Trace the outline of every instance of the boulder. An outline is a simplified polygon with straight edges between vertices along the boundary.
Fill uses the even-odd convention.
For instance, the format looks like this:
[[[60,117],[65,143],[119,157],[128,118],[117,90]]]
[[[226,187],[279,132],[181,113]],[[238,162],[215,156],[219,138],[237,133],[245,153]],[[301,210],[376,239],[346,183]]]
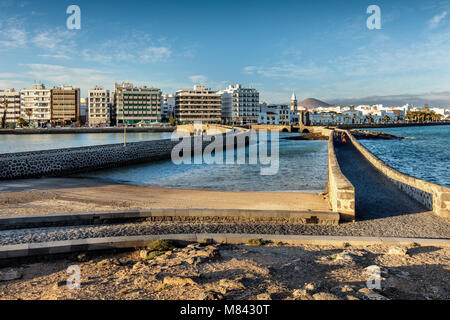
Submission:
[[[324,292],[320,292],[312,295],[312,296],[314,299],[315,300],[342,300],[342,299],[335,295],[330,293]]]
[[[403,256],[407,255],[407,249],[402,247],[394,246],[389,248],[388,253],[390,255],[399,255]]]
[[[179,286],[190,285],[196,285],[196,282],[190,278],[172,277],[165,277],[162,284]]]
[[[206,291],[208,292],[204,292],[199,295],[198,300],[222,300],[224,299],[223,295],[214,291]]]
[[[9,281],[19,279],[22,277],[22,273],[20,270],[16,269],[6,269],[8,270],[4,270],[0,271],[0,281]]]

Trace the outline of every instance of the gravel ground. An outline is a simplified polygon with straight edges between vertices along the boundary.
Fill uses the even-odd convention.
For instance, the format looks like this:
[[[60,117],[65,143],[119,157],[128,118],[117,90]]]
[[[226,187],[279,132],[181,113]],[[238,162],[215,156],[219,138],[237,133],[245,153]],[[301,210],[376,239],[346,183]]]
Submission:
[[[238,233],[261,234],[308,235],[355,236],[411,237],[424,238],[443,238],[448,239],[450,235],[450,224],[446,219],[435,216],[430,213],[420,213],[379,219],[359,221],[354,223],[348,223],[335,226],[290,225],[270,224],[232,223],[233,224],[214,223],[145,222],[112,225],[80,226],[43,228],[0,231],[0,245],[5,245],[25,243],[55,241],[104,237],[158,234],[199,233]]]
[[[35,300],[56,299],[61,300],[106,299],[135,300],[139,299],[162,300],[180,299],[271,300],[411,300],[450,299],[450,278],[449,267],[450,249],[430,246],[417,246],[405,248],[402,254],[391,254],[391,246],[291,246],[279,245],[251,246],[209,245],[190,244],[186,247],[160,249],[160,255],[153,259],[149,250],[134,250],[129,252],[100,254],[91,251],[84,255],[25,264],[15,269],[8,268],[0,269],[0,274],[9,275],[8,279],[0,280],[0,300],[7,299]],[[77,264],[80,269],[80,289],[72,290],[66,286],[69,275],[68,267]],[[379,286],[372,290],[367,287],[370,274],[368,267],[376,265],[380,268]],[[180,318],[175,310],[173,315],[164,310],[167,319]]]

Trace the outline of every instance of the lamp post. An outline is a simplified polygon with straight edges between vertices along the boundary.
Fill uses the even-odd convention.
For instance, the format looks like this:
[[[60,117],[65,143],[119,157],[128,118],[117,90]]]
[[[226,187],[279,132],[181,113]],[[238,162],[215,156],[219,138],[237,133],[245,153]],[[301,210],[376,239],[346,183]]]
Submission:
[[[126,147],[126,127],[124,113],[124,107],[122,111],[122,116],[124,131],[124,147]]]

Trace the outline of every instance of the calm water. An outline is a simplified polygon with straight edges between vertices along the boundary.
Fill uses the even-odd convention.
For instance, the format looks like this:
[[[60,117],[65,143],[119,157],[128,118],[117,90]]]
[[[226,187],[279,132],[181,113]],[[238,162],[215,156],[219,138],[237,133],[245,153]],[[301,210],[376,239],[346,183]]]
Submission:
[[[67,148],[108,144],[123,143],[123,133],[83,133],[81,134],[40,134],[18,135],[0,135],[0,154],[6,153],[32,151],[44,150],[62,148]],[[127,133],[127,142],[134,142],[150,140],[164,139],[168,139],[171,137],[171,133],[157,132],[135,132],[131,133]]]
[[[406,174],[448,187],[450,187],[450,125],[442,126],[414,127],[372,129],[375,130],[405,137],[405,140],[361,140],[360,142],[373,153],[392,167]]]
[[[243,164],[223,165],[218,164],[208,165],[204,164],[180,165],[175,165],[170,160],[93,172],[82,175],[92,177],[127,183],[159,187],[200,189],[241,191],[280,191],[287,192],[304,191],[319,192],[324,190],[327,180],[327,143],[323,141],[293,141],[280,139],[279,149],[280,163],[278,174],[271,176],[261,176],[260,171],[260,165]],[[289,135],[282,133],[279,137]],[[248,148],[245,149],[248,155]]]

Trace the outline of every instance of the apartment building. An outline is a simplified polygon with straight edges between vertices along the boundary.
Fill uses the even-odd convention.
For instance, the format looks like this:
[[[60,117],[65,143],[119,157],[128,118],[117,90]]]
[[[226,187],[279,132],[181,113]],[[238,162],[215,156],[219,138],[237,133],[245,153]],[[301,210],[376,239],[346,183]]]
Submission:
[[[20,107],[21,111],[21,117],[37,126],[46,126],[51,120],[51,90],[46,88],[44,84],[35,84],[32,89],[24,89],[20,91],[21,97]]]
[[[161,117],[162,121],[168,121],[171,116],[173,117],[174,116],[175,102],[175,96],[172,94],[163,94],[162,96]]]
[[[51,116],[52,122],[58,125],[65,125],[74,123],[79,121],[80,107],[80,88],[74,88],[71,86],[63,86],[61,87],[54,87],[51,91]]]
[[[225,117],[224,122],[232,123],[237,124],[254,124],[258,122],[258,116],[260,111],[259,104],[259,92],[255,89],[249,88],[245,88],[239,84],[234,85],[230,85],[224,92],[229,92],[232,96],[232,104],[231,109],[226,108],[221,116]]]
[[[116,121],[117,125],[121,124],[132,125],[147,125],[161,120],[161,97],[162,93],[160,89],[149,87],[134,87],[132,83],[125,83],[119,84],[115,83],[116,115]]]
[[[103,88],[104,87],[96,86],[96,87],[88,91],[88,112],[89,126],[110,125],[111,121],[111,106],[110,91]]]
[[[6,89],[0,91],[0,122],[1,126],[5,127],[9,124],[15,124],[20,116],[20,92],[17,92],[13,89]]]
[[[192,123],[196,121],[200,121],[203,123],[221,123],[221,112],[222,98],[221,94],[217,91],[205,88],[205,86],[196,85],[193,90],[180,90],[176,92],[175,105],[175,117],[180,124],[185,124]]]

